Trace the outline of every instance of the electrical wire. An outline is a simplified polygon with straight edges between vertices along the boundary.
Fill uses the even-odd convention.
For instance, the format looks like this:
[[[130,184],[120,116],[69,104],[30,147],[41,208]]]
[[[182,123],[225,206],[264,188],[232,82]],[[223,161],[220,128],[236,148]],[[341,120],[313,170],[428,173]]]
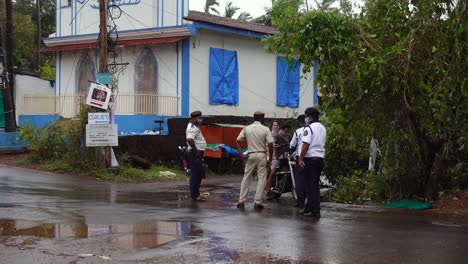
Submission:
[[[142,25],[148,28],[150,28],[152,27],[148,25],[135,18],[131,15],[122,9],[121,9],[123,14],[124,14],[131,18]]]
[[[84,3],[78,10],[75,14],[75,15],[71,20],[69,24],[70,26],[76,18],[77,16],[85,6],[90,0],[86,0],[86,2],[84,2]]]

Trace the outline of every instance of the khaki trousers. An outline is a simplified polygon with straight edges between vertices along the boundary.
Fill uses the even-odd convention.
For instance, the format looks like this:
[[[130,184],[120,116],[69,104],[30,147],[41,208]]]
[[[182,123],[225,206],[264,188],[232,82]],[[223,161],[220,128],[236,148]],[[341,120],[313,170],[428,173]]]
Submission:
[[[267,169],[267,158],[266,153],[251,153],[249,157],[246,162],[244,175],[241,186],[239,202],[242,203],[247,202],[248,198],[248,194],[253,175],[254,172],[257,171],[258,181],[254,202],[258,204],[262,204],[263,193],[265,188],[266,183]]]

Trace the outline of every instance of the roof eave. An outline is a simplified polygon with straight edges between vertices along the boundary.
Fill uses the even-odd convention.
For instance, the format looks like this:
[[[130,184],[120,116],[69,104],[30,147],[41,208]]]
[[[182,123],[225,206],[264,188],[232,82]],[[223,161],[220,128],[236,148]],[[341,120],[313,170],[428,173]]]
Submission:
[[[166,29],[159,29],[155,28],[140,30],[134,30],[124,31],[118,32],[118,38],[120,41],[152,39],[157,38],[180,37],[191,36],[191,34],[188,26],[182,26]],[[97,33],[83,35],[62,37],[44,38],[43,40],[46,47],[50,47],[66,45],[82,44],[86,44],[95,43],[98,37]],[[114,32],[110,37],[116,38],[117,36]]]
[[[191,34],[195,36],[198,35],[198,30],[201,29],[205,29],[220,32],[238,35],[255,38],[262,39],[263,39],[273,34],[256,32],[254,31],[236,28],[219,25],[205,22],[193,21],[193,24],[189,26],[189,27]]]

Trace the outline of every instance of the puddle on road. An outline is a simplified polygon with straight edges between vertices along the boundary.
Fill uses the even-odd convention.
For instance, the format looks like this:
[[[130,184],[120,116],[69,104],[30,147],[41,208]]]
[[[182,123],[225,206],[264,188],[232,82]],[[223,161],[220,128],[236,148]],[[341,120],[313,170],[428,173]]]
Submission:
[[[138,249],[153,248],[178,240],[185,240],[200,236],[204,232],[189,222],[165,221],[149,221],[132,224],[89,224],[81,223],[59,224],[40,223],[34,222],[15,220],[0,220],[0,236],[30,236],[60,239],[79,239],[106,236],[105,240],[117,247]]]

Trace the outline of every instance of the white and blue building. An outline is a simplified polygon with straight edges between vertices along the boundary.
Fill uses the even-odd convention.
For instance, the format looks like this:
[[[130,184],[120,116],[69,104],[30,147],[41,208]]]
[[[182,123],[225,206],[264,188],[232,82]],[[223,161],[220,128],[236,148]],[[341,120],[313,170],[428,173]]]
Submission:
[[[301,78],[300,65],[288,64],[285,58],[265,52],[261,40],[277,31],[272,27],[230,19],[190,10],[189,0],[109,0],[109,24],[114,52],[109,53],[109,62],[116,66],[117,88],[115,95],[115,119],[121,133],[141,132],[157,128],[156,119],[164,122],[171,117],[188,117],[191,111],[200,110],[206,115],[219,115],[250,116],[257,110],[265,111],[268,117],[281,118],[292,117],[317,103],[313,73],[306,74],[306,78]],[[39,126],[63,117],[71,117],[76,114],[81,99],[89,85],[89,80],[95,80],[99,63],[98,54],[99,8],[97,0],[57,0],[57,32],[44,40],[46,47],[43,51],[56,53],[55,105],[47,104],[51,110],[22,112],[20,123],[28,120]]]

